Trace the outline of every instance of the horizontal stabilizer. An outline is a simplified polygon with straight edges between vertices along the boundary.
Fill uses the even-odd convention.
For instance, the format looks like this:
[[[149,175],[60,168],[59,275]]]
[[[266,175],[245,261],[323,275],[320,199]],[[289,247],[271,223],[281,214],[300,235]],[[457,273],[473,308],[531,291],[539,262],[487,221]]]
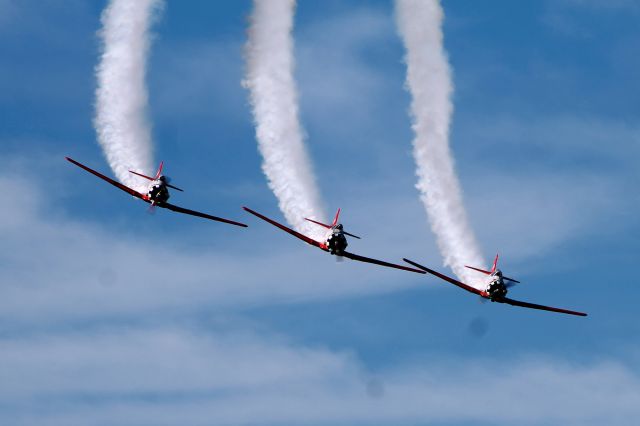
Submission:
[[[152,181],[156,179],[153,178],[140,173],[129,170],[129,172],[136,175],[147,179]]]
[[[487,275],[491,275],[491,273],[492,272],[481,269],[470,266],[465,265],[465,267],[483,273]]]
[[[166,186],[181,192],[184,192],[184,190],[172,185],[167,183]]]
[[[360,237],[353,234],[349,233],[345,231],[343,231],[344,234],[352,237],[357,239],[361,239]]]
[[[324,227],[328,229],[330,229],[333,227],[330,225],[324,224],[320,222],[313,220],[314,219],[305,218],[305,220],[306,220]]]

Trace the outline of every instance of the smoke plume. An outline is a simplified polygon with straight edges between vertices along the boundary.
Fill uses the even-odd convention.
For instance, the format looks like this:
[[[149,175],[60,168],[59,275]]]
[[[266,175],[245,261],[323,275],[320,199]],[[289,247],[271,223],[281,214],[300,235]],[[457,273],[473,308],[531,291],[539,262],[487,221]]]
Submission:
[[[259,150],[263,158],[262,168],[267,178],[269,186],[278,199],[280,209],[290,225],[300,232],[319,238],[324,232],[321,228],[304,220],[304,217],[323,218],[323,211],[311,164],[303,142],[303,131],[299,122],[297,91],[293,75],[294,68],[292,30],[295,5],[295,0],[280,0],[264,1],[256,0],[250,20],[249,36],[245,52],[247,68],[244,86],[249,89],[256,129],[256,134]]]
[[[442,25],[443,21],[443,10],[437,0],[396,0],[395,4],[398,27],[406,49],[407,78],[406,85],[412,96],[411,110],[412,126],[415,134],[413,154],[417,165],[418,182],[416,186],[419,190],[434,234],[445,265],[450,266],[459,279],[472,283],[477,281],[477,275],[466,269],[463,265],[480,266],[485,264],[468,221],[449,145],[449,128],[453,109],[451,97],[453,91],[451,73],[443,43]]]
[[[146,110],[148,98],[145,82],[146,62],[150,44],[149,28],[154,14],[163,4],[161,0],[112,0],[103,12],[101,19],[103,27],[99,34],[103,42],[103,50],[100,62],[96,69],[97,82],[96,99],[96,116],[94,122],[99,142],[110,166],[119,181],[133,188],[140,188],[143,184],[139,178],[129,173],[129,170],[141,171],[148,174],[152,172],[152,151],[151,132]]]

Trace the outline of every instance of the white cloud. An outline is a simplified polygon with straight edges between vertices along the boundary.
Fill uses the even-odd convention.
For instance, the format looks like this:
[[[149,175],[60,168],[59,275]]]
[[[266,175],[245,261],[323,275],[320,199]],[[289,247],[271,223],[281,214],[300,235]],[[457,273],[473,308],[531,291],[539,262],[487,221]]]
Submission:
[[[638,175],[635,159],[640,155],[640,130],[637,126],[621,121],[590,117],[564,116],[540,117],[498,116],[488,121],[478,118],[469,119],[456,137],[463,145],[459,150],[466,167],[461,167],[468,205],[473,224],[485,249],[490,252],[495,250],[523,260],[541,255],[576,239],[620,232],[633,224],[633,219],[627,214],[640,199],[634,195],[633,182]]]
[[[585,170],[589,163],[611,164],[612,168],[607,171],[614,175],[621,172],[636,171],[634,159],[640,156],[640,126],[626,121],[596,116],[582,116],[566,115],[527,117],[505,114],[485,120],[480,117],[473,117],[458,136],[463,141],[474,141],[466,144],[464,148],[478,154],[485,153],[483,158],[489,160],[494,156],[500,157],[501,151],[511,151],[526,150],[526,152],[538,151],[537,162],[531,164],[540,168],[550,165],[555,167],[561,159],[563,167],[561,171],[579,169]],[[514,155],[514,161],[522,161],[520,157]]]
[[[606,223],[608,218],[615,216],[615,208],[620,205],[617,199],[620,195],[613,181],[584,174],[569,176],[560,173],[552,174],[543,173],[518,175],[505,170],[489,172],[468,185],[468,197],[473,223],[488,254],[497,250],[512,259],[525,260],[539,257],[565,243],[578,238],[592,237],[602,232],[602,224]],[[627,224],[618,222],[608,225],[609,229]]]
[[[577,366],[555,359],[534,357],[517,360],[435,360],[413,365],[405,365],[374,373],[367,371],[352,354],[315,347],[300,347],[267,333],[235,329],[231,332],[208,332],[170,327],[98,330],[86,335],[74,334],[0,340],[1,385],[0,391],[3,401],[0,418],[4,424],[98,425],[161,424],[280,424],[436,424],[462,422],[487,422],[493,424],[592,424],[625,425],[640,413],[640,381],[636,372],[616,361],[605,361]]]
[[[347,140],[351,143],[364,142],[370,149],[372,140],[379,137],[379,132],[387,128],[379,121],[388,107],[389,93],[395,89],[402,96],[402,77],[400,73],[397,81],[390,80],[387,73],[388,55],[383,53],[390,44],[397,43],[391,10],[369,8],[350,10],[342,14],[337,14],[307,23],[296,23],[296,54],[303,116],[310,128],[319,129],[309,137],[316,144],[332,146],[338,145],[342,149],[349,149],[342,141]],[[376,56],[384,57],[383,66],[376,66]],[[401,56],[397,56],[397,64],[400,71]]]

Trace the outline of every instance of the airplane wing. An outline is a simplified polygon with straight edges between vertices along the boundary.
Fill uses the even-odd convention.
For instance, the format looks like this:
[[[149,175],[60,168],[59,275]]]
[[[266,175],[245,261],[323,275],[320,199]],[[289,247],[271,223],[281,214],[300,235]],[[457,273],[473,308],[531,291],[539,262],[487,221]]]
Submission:
[[[412,268],[379,260],[366,257],[351,253],[347,252],[343,252],[342,256],[357,261],[365,262],[387,267],[399,269],[417,273],[424,274],[425,272],[421,270]]]
[[[509,305],[548,311],[561,313],[580,316],[587,316],[586,313],[579,312],[558,308],[552,307],[536,304],[520,301],[515,300],[507,298],[501,299],[496,299],[497,302],[511,304]]]
[[[144,201],[148,202],[141,193],[138,192],[112,179],[84,165],[68,157],[65,157],[68,161],[89,172],[113,185],[118,188],[128,193],[133,196],[141,199]]]
[[[324,244],[291,229],[269,218],[246,207],[243,207],[244,210],[268,222],[277,227],[306,242],[311,245],[315,246],[325,251],[328,251]]]
[[[480,290],[456,280],[424,266],[416,263],[403,257],[404,261],[422,270],[438,277],[455,285],[468,291],[479,295],[486,298],[485,293]]]
[[[169,203],[158,203],[158,207],[166,208],[172,211],[199,217],[211,220],[225,223],[242,227],[247,227],[247,225],[242,223],[219,217],[214,216],[196,211],[177,206]]]

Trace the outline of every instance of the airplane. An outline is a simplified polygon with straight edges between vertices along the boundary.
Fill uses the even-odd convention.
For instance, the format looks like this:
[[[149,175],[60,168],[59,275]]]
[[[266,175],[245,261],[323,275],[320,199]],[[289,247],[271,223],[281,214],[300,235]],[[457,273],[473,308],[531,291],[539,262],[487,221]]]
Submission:
[[[424,274],[425,272],[421,270],[366,257],[355,254],[345,251],[348,244],[345,235],[359,239],[361,238],[345,231],[342,224],[338,223],[340,212],[339,208],[331,225],[324,224],[311,219],[305,218],[305,220],[312,222],[329,230],[326,238],[324,242],[318,241],[293,230],[247,207],[243,207],[244,210],[298,238],[307,243],[333,255],[338,256],[338,259],[345,257],[354,260],[378,265],[393,268]]]
[[[163,162],[161,162],[154,178],[134,171],[129,172],[151,181],[148,187],[147,193],[141,193],[118,182],[66,156],[66,160],[102,179],[136,198],[138,198],[150,204],[152,208],[155,206],[168,209],[175,212],[181,213],[221,222],[242,227],[247,227],[247,225],[242,223],[188,209],[171,204],[166,201],[170,198],[168,187],[180,191],[184,191],[174,186],[169,183],[170,179],[162,174]]]
[[[518,281],[503,275],[501,270],[497,268],[498,256],[497,254],[493,263],[492,269],[488,271],[478,268],[464,265],[468,268],[482,273],[490,277],[490,280],[484,291],[456,280],[410,260],[405,258],[402,260],[426,272],[436,276],[457,286],[472,293],[477,294],[485,300],[487,299],[493,302],[504,303],[515,306],[548,311],[580,316],[587,316],[586,313],[525,302],[512,299],[506,297],[509,288],[515,285]]]

